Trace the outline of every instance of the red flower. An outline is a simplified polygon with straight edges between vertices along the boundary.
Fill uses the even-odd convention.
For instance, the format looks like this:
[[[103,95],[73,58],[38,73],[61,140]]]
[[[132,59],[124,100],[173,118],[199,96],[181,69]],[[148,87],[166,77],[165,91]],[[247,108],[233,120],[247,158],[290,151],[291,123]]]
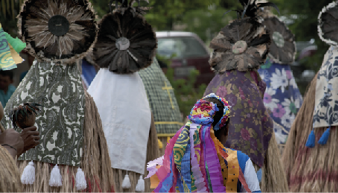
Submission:
[[[244,140],[249,140],[250,138],[250,133],[248,132],[249,131],[243,128],[241,130],[241,135]]]

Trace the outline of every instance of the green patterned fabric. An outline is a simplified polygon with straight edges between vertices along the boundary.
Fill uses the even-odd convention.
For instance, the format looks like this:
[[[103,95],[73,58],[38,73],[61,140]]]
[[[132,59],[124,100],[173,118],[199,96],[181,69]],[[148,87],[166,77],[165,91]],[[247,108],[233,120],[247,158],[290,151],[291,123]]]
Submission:
[[[35,61],[33,65],[8,102],[5,109],[5,114],[8,115],[12,109],[27,102],[33,102],[41,104],[43,107],[36,119],[36,126],[40,134],[40,145],[19,157],[19,160],[32,160],[56,164],[75,166],[79,166],[82,157],[83,135],[84,111],[84,90],[82,86],[80,73],[76,65],[58,65],[51,63]],[[2,122],[5,128],[13,128],[10,118],[7,116]]]
[[[172,136],[184,125],[178,105],[175,96],[174,91],[169,81],[166,77],[159,65],[157,60],[154,58],[154,62],[148,67],[138,72],[145,86],[151,108],[154,118],[157,133],[159,137],[168,136]]]
[[[12,54],[11,54],[9,45],[10,45],[7,39],[7,33],[3,31],[1,24],[0,25],[0,69],[5,70],[10,70],[16,68],[17,66],[13,58],[12,59]]]

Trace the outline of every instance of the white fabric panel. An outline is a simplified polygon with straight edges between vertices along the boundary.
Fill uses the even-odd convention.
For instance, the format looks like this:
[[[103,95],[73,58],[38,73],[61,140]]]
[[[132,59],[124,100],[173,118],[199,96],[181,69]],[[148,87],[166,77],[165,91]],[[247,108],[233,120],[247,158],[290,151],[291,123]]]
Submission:
[[[246,163],[244,174],[244,177],[249,188],[252,192],[256,191],[260,191],[260,188],[259,183],[255,169],[252,163],[251,159],[248,159]],[[242,185],[241,192],[246,192],[243,186]]]
[[[102,122],[103,128],[107,142],[112,168],[132,171],[143,175],[145,168],[147,144],[151,122],[151,112],[144,85],[138,73],[120,75],[112,72],[105,68],[101,68],[88,89],[88,91],[93,98],[97,106]]]

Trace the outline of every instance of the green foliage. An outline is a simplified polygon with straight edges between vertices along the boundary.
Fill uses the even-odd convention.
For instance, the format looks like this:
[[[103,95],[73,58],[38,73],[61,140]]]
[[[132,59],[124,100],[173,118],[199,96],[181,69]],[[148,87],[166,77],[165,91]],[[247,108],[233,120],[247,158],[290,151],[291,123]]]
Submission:
[[[235,12],[231,12],[223,16],[224,14],[227,10],[222,8],[217,8],[217,9],[210,11],[206,11],[201,9],[197,10],[190,11],[185,14],[180,23],[185,24],[186,26],[185,30],[190,31],[195,33],[205,42],[211,41],[211,39],[215,37],[219,32],[222,27],[226,26],[236,13]]]
[[[170,59],[167,59],[160,56],[157,56],[158,59],[167,64],[168,64],[168,68],[166,74],[166,75],[172,86],[175,92],[175,96],[177,100],[180,110],[183,114],[184,118],[185,117],[189,114],[191,109],[196,102],[198,100],[202,98],[207,85],[203,84],[198,86],[198,88],[194,88],[194,85],[199,74],[199,70],[195,70],[191,71],[189,77],[186,79],[175,79],[174,76],[174,69],[170,67]]]
[[[152,8],[146,16],[147,21],[151,24],[158,30],[172,30],[175,23],[181,22],[187,13],[192,12],[196,10],[202,11],[201,15],[209,12],[208,8],[219,4],[220,0],[150,0],[149,6]]]

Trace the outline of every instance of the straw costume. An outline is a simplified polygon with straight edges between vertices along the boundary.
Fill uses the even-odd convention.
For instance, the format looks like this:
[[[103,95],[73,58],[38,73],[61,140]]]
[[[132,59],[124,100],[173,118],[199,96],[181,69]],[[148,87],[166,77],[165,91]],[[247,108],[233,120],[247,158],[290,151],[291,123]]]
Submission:
[[[109,153],[115,184],[115,191],[119,192],[150,191],[150,184],[149,180],[145,181],[143,179],[146,172],[146,160],[156,159],[158,152],[156,129],[153,122],[150,108],[145,88],[141,78],[137,71],[150,66],[155,55],[157,44],[156,36],[151,26],[147,23],[142,15],[144,8],[132,6],[135,1],[122,1],[122,3],[114,2],[115,8],[113,12],[109,13],[103,17],[99,25],[99,31],[98,40],[94,48],[94,59],[100,69],[87,91],[92,95],[97,106],[101,117],[104,131],[108,144]]]
[[[0,174],[1,172],[0,179],[0,192],[21,192],[22,190],[22,185],[20,181],[20,176],[19,171],[16,165],[16,162],[5,148],[0,145]],[[2,105],[0,102],[0,120],[3,118],[4,114]],[[0,134],[5,131],[1,124],[0,126]]]
[[[249,156],[253,162],[257,171],[262,168],[262,175],[261,188],[263,192],[284,192],[288,191],[285,175],[284,175],[277,144],[273,132],[273,121],[270,117],[264,105],[262,100],[266,86],[256,70],[265,62],[270,43],[270,36],[256,14],[258,9],[265,6],[272,5],[271,3],[256,4],[255,1],[240,1],[246,11],[240,11],[241,18],[236,19],[230,24],[223,28],[219,34],[211,41],[210,46],[214,51],[211,56],[209,62],[211,66],[217,73],[206,89],[205,94],[215,93],[221,97],[226,97],[233,109],[230,115],[231,121],[229,128],[229,138],[225,144],[225,146],[241,151]]]
[[[296,192],[337,192],[338,188],[337,183],[338,181],[336,177],[338,165],[336,161],[337,156],[336,145],[336,140],[338,136],[337,128],[338,124],[337,117],[337,108],[338,102],[337,91],[338,76],[337,72],[338,64],[338,38],[337,34],[338,8],[338,2],[336,1],[323,8],[318,18],[319,22],[318,28],[320,38],[325,42],[331,46],[325,54],[322,65],[316,76],[312,81],[305,97],[304,102],[300,110],[290,131],[290,133],[282,159],[285,167],[290,190]]]
[[[21,175],[21,181],[24,185],[23,192],[74,192],[78,191],[95,192],[102,191],[106,192],[113,191],[113,181],[107,145],[104,135],[99,114],[92,98],[83,88],[81,84],[81,76],[78,66],[80,61],[87,53],[96,41],[98,28],[95,22],[95,16],[90,3],[86,0],[26,0],[23,5],[18,24],[19,29],[30,53],[37,59],[8,102],[5,111],[6,115],[15,107],[27,102],[39,103],[43,106],[40,113],[36,118],[36,127],[40,134],[40,144],[18,158],[18,164]],[[12,123],[10,119],[6,117],[3,123],[9,129]]]
[[[271,41],[268,57],[264,65],[262,65],[258,71],[262,79],[267,85],[264,95],[263,101],[265,106],[268,110],[271,117],[277,125],[282,127],[274,127],[275,136],[280,150],[284,148],[290,128],[302,103],[302,97],[297,85],[291,69],[289,65],[293,62],[296,54],[295,38],[291,31],[287,28],[285,24],[276,17],[272,13],[267,7],[259,13],[263,18],[263,23],[269,32]]]
[[[174,136],[177,131],[183,126],[182,118],[178,104],[176,100],[175,94],[173,89],[169,81],[165,75],[160,67],[155,57],[154,61],[149,67],[144,69],[139,72],[141,78],[144,84],[151,109],[153,114],[159,142],[160,150],[160,155],[164,155],[168,138]]]
[[[164,156],[148,163],[149,176],[152,180],[152,185],[155,189],[154,192],[171,192],[175,191],[184,192],[239,192],[243,191],[252,192],[260,192],[259,184],[255,170],[249,157],[241,152],[224,147],[220,141],[222,131],[227,134],[227,126],[229,123],[230,106],[226,100],[212,93],[197,102],[192,109],[187,122],[175,135],[168,144]]]

